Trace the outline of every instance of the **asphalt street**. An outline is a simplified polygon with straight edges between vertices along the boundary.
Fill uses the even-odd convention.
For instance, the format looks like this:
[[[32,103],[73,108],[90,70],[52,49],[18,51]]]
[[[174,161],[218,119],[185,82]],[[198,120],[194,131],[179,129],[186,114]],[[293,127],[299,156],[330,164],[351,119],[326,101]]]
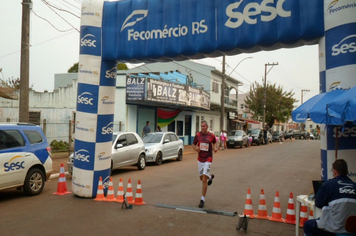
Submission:
[[[91,199],[84,199],[71,194],[60,196],[52,194],[57,191],[58,179],[54,178],[47,182],[44,190],[39,196],[31,197],[25,197],[22,191],[10,190],[0,192],[0,235],[144,235],[269,235],[274,236],[283,235],[290,236],[295,235],[295,225],[273,222],[268,220],[250,219],[247,232],[235,230],[239,220],[238,216],[218,215],[213,212],[223,212],[227,213],[236,212],[240,214],[244,212],[247,191],[250,187],[253,210],[257,214],[261,189],[264,189],[268,214],[271,215],[276,191],[279,191],[282,216],[285,219],[290,192],[295,196],[310,193],[312,189],[311,180],[320,179],[320,140],[297,140],[293,142],[288,140],[282,143],[275,143],[264,146],[256,146],[231,149],[224,151],[220,150],[214,156],[212,171],[216,176],[207,193],[205,208],[209,213],[196,212],[201,194],[201,183],[198,176],[196,154],[185,154],[182,161],[166,161],[160,166],[149,164],[144,171],[138,171],[136,167],[129,167],[114,171],[112,176],[116,195],[120,178],[123,179],[125,191],[130,178],[134,197],[139,179],[141,183],[143,200],[145,204],[141,206],[135,206],[131,209],[122,208],[122,204],[114,202],[98,202]],[[67,174],[66,181],[67,189],[71,191],[71,178]],[[178,206],[182,209],[157,207],[158,205]],[[304,235],[300,229],[299,236]]]

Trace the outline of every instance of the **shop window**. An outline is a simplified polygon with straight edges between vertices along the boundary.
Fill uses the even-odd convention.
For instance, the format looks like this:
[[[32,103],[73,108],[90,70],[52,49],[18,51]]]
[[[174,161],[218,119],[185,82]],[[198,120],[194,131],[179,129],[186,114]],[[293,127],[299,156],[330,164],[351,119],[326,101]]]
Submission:
[[[168,125],[168,131],[174,132],[175,134],[175,123],[177,122],[174,121],[172,122]]]
[[[177,135],[179,136],[183,136],[184,135],[183,132],[183,121],[177,121]]]

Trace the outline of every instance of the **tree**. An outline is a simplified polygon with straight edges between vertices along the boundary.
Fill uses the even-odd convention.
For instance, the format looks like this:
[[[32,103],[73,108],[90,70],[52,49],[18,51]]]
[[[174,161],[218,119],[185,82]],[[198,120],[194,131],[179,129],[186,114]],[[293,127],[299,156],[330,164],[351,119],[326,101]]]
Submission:
[[[298,101],[292,97],[295,95],[292,91],[288,92],[283,91],[283,87],[275,85],[267,84],[266,89],[266,106],[265,121],[271,128],[276,120],[280,122],[286,122],[290,116],[293,109],[293,104]],[[264,86],[256,82],[250,87],[250,90],[245,99],[246,107],[250,109],[254,113],[253,118],[255,119],[262,120],[263,115],[264,93]]]
[[[79,64],[80,63],[75,63],[68,71],[68,73],[76,73],[78,72]],[[126,64],[124,63],[118,63],[117,68],[117,70],[127,70],[128,68]]]

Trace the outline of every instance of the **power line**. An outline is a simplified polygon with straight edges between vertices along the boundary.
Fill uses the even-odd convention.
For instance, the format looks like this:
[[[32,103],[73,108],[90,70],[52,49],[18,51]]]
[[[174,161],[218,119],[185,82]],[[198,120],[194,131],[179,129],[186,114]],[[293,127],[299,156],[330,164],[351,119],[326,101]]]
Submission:
[[[71,27],[79,32],[79,30],[77,29],[70,23],[60,15],[54,10],[51,8],[54,7],[49,4],[44,0],[41,1],[51,10],[63,20],[68,24],[71,26],[73,26]],[[53,26],[52,23],[51,25]],[[80,18],[79,16],[78,18]]]
[[[45,21],[50,24],[53,28],[60,32],[67,32],[73,30],[77,30],[78,32],[80,31],[75,28],[73,28],[65,30],[61,30],[56,27],[48,20],[36,14],[36,12],[35,12],[32,10],[31,10],[33,14],[37,16],[39,18]]]

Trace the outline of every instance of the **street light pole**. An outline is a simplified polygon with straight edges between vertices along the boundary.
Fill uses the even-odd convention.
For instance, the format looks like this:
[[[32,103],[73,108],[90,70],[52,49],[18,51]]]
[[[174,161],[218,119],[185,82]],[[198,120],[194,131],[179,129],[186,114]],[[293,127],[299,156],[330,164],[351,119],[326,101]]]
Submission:
[[[301,104],[303,104],[303,92],[310,92],[310,90],[308,89],[302,89],[301,92]]]
[[[225,104],[225,83],[226,77],[225,72],[225,54],[223,57],[222,75],[222,83],[221,90],[222,88],[221,95],[221,106],[220,123],[220,130],[223,130],[224,126],[224,122]],[[244,60],[254,58],[252,57],[247,57],[243,59],[235,66],[235,67],[230,73],[228,76],[230,76],[234,71]]]
[[[221,106],[220,123],[220,131],[223,130],[224,126],[224,122],[225,104],[225,71],[225,55],[223,55],[222,73],[222,77],[221,94]]]
[[[267,75],[271,69],[272,69],[274,65],[278,65],[278,61],[277,63],[269,63],[265,64],[265,68],[264,85],[264,93],[263,110],[263,124],[262,122],[263,127],[265,127],[265,123],[266,107],[266,87]],[[267,66],[272,66],[270,70],[267,73]]]
[[[20,75],[20,92],[19,113],[19,122],[29,122],[29,49],[30,21],[30,11],[33,3],[29,0],[22,0],[22,22],[21,45],[21,63],[20,70],[21,68]]]

